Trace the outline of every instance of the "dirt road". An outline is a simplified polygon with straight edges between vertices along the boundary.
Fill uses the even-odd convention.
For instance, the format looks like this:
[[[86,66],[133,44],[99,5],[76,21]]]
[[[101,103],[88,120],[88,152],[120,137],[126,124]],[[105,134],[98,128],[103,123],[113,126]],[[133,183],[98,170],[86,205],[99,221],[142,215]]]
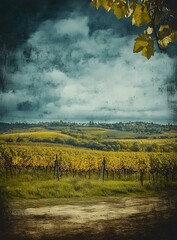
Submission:
[[[61,200],[56,199],[50,200],[39,200],[23,201],[17,202],[11,206],[11,232],[15,240],[22,239],[26,240],[29,239],[39,240],[44,239],[70,239],[84,239],[104,240],[123,239],[148,239],[159,240],[164,239],[166,240],[177,239],[177,202],[176,198],[167,198],[151,197],[145,198],[123,197],[109,198],[88,199],[76,200]]]

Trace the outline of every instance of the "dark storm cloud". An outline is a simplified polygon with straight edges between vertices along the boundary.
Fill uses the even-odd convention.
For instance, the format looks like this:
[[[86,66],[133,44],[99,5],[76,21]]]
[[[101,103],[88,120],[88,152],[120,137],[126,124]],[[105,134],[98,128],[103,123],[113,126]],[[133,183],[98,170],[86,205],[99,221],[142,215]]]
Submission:
[[[69,15],[71,11],[78,11],[85,8],[85,6],[89,7],[89,0],[81,1],[83,0],[74,0],[76,1],[68,0],[7,0],[1,0],[0,5],[0,91],[6,91],[7,89],[8,78],[6,72],[7,72],[6,68],[9,61],[11,61],[11,67],[12,71],[19,69],[15,62],[13,55],[14,50],[19,46],[23,44],[29,37],[31,33],[35,32],[38,27],[40,23],[48,19],[55,19],[58,15],[67,17],[68,13]]]
[[[124,21],[118,22],[113,15],[102,10],[97,11],[89,6],[88,1],[43,1],[39,8],[31,13],[32,18],[28,23],[31,27],[26,30],[26,36],[24,39],[20,34],[10,58],[15,59],[6,66],[4,75],[8,80],[5,88],[1,95],[1,119],[10,121],[21,120],[19,121],[28,120],[34,121],[41,120],[75,120],[79,121],[91,119],[96,120],[123,121],[132,120],[168,122],[172,120],[174,110],[176,91],[169,99],[168,89],[169,83],[174,76],[174,55],[161,54],[157,53],[149,62],[140,56],[132,53],[133,42],[136,34],[133,29],[129,32],[131,25]],[[173,107],[169,107],[169,102],[173,103]],[[35,4],[32,0],[32,6]]]

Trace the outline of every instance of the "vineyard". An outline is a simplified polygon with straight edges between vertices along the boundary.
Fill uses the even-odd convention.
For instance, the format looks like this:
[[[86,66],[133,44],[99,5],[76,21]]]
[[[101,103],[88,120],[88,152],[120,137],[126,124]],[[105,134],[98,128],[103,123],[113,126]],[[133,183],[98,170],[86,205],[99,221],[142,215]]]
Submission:
[[[48,178],[56,178],[58,179],[70,176],[74,178],[74,177],[78,176],[82,178],[89,178],[107,180],[107,179],[116,180],[133,180],[140,181],[143,186],[144,180],[148,180],[151,182],[157,182],[162,180],[169,181],[173,181],[177,180],[177,154],[174,152],[112,152],[100,151],[62,145],[42,143],[34,144],[36,143],[9,143],[9,144],[0,144],[0,175],[8,177],[14,177],[20,174],[26,174],[39,177],[42,176]]]

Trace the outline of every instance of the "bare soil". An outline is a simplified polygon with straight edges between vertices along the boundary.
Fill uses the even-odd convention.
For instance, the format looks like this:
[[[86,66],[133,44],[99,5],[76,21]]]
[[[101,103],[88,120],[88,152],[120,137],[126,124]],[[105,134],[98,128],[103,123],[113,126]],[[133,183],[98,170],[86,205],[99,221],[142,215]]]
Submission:
[[[133,197],[120,197],[112,198],[108,198],[64,200],[59,199],[35,200],[25,200],[14,203],[11,206],[11,214],[10,227],[11,235],[15,240],[22,239],[26,240],[57,239],[65,240],[70,239],[74,240],[79,239],[111,240],[116,239],[120,240],[125,239],[134,239],[173,240],[177,239],[177,198],[162,197],[164,198],[156,197],[141,198]],[[6,235],[4,231],[4,240]]]

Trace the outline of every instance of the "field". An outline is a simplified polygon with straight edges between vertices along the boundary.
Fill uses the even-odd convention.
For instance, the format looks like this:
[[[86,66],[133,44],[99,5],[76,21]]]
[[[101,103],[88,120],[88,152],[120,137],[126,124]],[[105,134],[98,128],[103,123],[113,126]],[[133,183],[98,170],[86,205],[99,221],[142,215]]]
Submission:
[[[24,198],[53,197],[85,196],[116,195],[122,193],[145,193],[149,190],[157,190],[167,188],[175,189],[177,177],[177,145],[176,132],[172,130],[149,134],[149,132],[143,140],[142,134],[135,131],[127,131],[112,129],[108,129],[104,127],[92,126],[61,126],[59,127],[32,127],[24,129],[13,129],[0,134],[0,174],[10,188],[8,190],[11,196]],[[60,191],[57,191],[57,186],[56,180],[60,180]],[[49,188],[46,186],[51,186],[52,191],[44,191]],[[64,192],[65,187],[69,190]],[[30,188],[32,182],[33,188]]]
[[[0,135],[0,144],[8,143],[42,143],[40,142],[67,145],[95,150],[112,151],[116,151],[147,152],[177,152],[177,136],[176,132],[169,131],[154,135],[154,133],[150,134],[148,133],[143,139],[143,136],[136,132],[128,131],[112,130],[103,128],[93,127],[77,127],[73,128],[69,127],[61,128],[61,127],[56,129],[36,128],[31,128],[23,130],[21,129],[5,132]]]

